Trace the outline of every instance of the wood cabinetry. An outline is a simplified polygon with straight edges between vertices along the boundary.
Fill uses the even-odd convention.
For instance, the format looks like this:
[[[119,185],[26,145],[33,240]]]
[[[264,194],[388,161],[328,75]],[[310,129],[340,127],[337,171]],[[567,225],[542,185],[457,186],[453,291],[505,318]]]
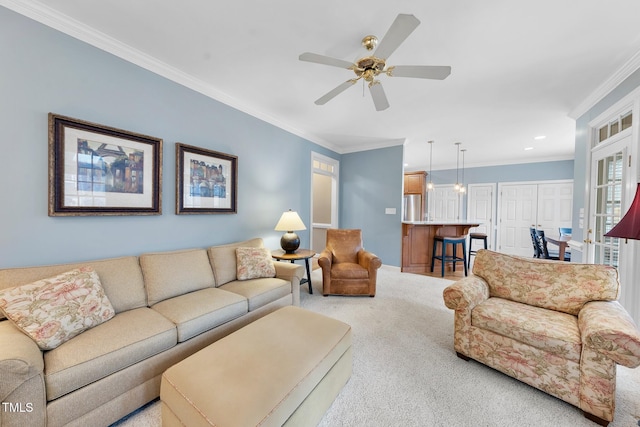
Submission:
[[[427,173],[424,171],[418,171],[414,172],[409,172],[404,174],[404,194],[424,194],[425,190]]]
[[[470,228],[477,227],[480,223],[468,222],[424,222],[420,223],[402,223],[402,244],[401,267],[401,272],[420,273],[426,273],[430,272],[430,268],[433,246],[433,241],[435,236],[464,236],[468,234]],[[447,253],[452,255],[450,246]],[[452,265],[448,265],[444,268],[450,269]],[[440,264],[438,260],[438,268],[440,268]]]

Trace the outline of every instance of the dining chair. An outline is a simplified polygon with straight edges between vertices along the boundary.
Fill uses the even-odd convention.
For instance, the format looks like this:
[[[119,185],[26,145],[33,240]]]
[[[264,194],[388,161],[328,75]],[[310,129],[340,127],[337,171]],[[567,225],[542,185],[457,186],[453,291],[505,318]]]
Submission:
[[[541,251],[540,258],[552,260],[559,260],[559,251],[554,251],[556,250],[549,251],[547,246],[547,242],[544,230],[535,230],[536,236],[536,240],[538,241],[538,245]],[[570,253],[565,252],[564,257],[564,261],[570,261],[571,257]]]
[[[559,227],[559,235],[562,236],[567,235],[571,235],[572,233],[572,228],[570,227]]]
[[[536,258],[540,258],[542,252],[542,248],[540,247],[538,239],[536,235],[536,229],[532,227],[530,227],[530,234],[532,242],[533,248],[533,257]]]

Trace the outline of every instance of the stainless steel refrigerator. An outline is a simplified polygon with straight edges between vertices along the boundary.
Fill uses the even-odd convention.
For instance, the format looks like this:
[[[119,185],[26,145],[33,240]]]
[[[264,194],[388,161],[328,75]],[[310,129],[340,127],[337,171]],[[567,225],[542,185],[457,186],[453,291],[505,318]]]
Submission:
[[[424,211],[423,196],[420,194],[405,194],[404,197],[404,221],[424,221]]]

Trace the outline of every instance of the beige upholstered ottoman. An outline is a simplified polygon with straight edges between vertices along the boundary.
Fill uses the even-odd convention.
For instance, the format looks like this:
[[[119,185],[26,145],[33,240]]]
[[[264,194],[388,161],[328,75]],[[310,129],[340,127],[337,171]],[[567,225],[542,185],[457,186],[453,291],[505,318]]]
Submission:
[[[352,362],[350,326],[337,320],[293,306],[289,306],[275,311],[216,342],[169,368],[162,376],[160,397],[161,401],[163,426],[217,426],[222,427],[243,426],[304,426],[317,425],[351,375]]]

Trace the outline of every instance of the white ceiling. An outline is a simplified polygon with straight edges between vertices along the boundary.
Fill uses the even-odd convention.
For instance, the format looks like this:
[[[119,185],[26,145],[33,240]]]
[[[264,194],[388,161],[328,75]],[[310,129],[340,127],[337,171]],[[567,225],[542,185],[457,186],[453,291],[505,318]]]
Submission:
[[[0,0],[2,5],[65,32],[287,130],[340,153],[404,144],[407,170],[428,169],[428,140],[434,140],[433,169],[456,167],[456,141],[466,150],[466,167],[573,158],[576,115],[640,65],[640,25],[640,2],[633,0],[541,0],[534,1],[488,0],[303,1],[299,0],[242,1],[164,0],[51,0],[41,3],[28,0]],[[452,73],[445,81],[381,77],[391,108],[376,113],[368,89],[365,93],[359,83],[321,107],[313,101],[354,75],[350,70],[298,61],[299,54],[308,51],[351,61],[367,55],[359,40],[370,33],[381,39],[399,12],[415,15],[422,23],[388,59],[388,65],[451,65]]]

